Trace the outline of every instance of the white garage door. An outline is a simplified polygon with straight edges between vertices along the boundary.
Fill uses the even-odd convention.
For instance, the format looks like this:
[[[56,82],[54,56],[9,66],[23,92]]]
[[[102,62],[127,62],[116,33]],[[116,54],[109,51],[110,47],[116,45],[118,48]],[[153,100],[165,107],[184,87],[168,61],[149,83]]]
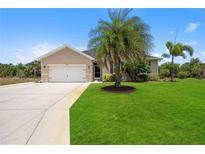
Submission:
[[[86,71],[86,65],[84,64],[77,64],[63,65],[58,64],[60,65],[49,65],[49,82],[85,82],[86,80],[86,74],[85,69]]]

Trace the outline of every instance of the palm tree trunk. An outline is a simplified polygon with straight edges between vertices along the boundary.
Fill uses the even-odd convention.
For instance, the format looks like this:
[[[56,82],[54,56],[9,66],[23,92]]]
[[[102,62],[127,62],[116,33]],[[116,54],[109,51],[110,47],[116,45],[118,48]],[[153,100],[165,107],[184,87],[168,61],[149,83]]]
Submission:
[[[171,67],[171,82],[175,81],[174,80],[174,56],[172,56]]]
[[[121,73],[120,70],[121,72],[120,67],[120,61],[118,60],[117,59],[114,66],[115,78],[115,87],[121,87]]]

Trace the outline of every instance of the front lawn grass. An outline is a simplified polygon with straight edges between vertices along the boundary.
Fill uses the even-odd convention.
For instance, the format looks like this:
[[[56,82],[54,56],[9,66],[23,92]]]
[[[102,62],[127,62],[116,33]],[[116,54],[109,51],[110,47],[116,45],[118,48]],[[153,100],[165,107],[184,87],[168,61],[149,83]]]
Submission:
[[[205,80],[188,79],[173,83],[167,82],[157,82],[135,83],[123,83],[123,85],[127,85],[135,87],[136,91],[132,93],[123,94],[106,92],[101,90],[101,87],[112,84],[113,83],[91,84],[85,92],[80,97],[76,103],[71,107],[70,114],[71,144],[205,144]]]

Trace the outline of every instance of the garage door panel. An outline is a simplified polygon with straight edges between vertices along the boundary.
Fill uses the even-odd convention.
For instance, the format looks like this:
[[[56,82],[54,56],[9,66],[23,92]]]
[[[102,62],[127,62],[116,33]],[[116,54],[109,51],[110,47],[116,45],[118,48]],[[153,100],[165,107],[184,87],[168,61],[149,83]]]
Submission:
[[[85,81],[85,77],[83,72],[81,73],[72,73],[68,74],[69,81],[74,82],[72,81],[77,81],[75,82],[80,81]]]
[[[86,66],[84,65],[76,65],[72,64],[71,66],[67,65],[68,66],[61,66],[63,65],[57,66],[50,66],[49,69],[49,81],[52,82],[85,82],[86,80]]]

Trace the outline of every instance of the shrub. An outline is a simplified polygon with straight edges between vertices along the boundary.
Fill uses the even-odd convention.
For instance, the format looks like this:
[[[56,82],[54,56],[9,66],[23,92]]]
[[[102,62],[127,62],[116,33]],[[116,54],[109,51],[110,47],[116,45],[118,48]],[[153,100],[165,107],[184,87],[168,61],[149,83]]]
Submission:
[[[148,80],[148,74],[146,73],[142,73],[138,74],[137,78],[139,78],[135,80],[137,81],[143,81],[143,82]]]
[[[146,61],[141,61],[133,62],[128,60],[124,62],[123,65],[123,72],[126,72],[128,74],[132,81],[147,81],[148,77],[148,73],[150,72],[150,68],[148,64],[147,65]]]
[[[164,77],[166,78],[164,78],[159,81],[163,81],[166,82],[170,81],[170,78]]]
[[[168,77],[169,77],[170,73],[169,69],[160,69],[160,71],[159,75],[161,79]]]
[[[188,73],[184,71],[180,71],[178,74],[178,78],[183,79],[188,77]]]
[[[112,74],[106,73],[108,74],[103,74],[103,81],[108,82],[110,82],[115,81],[115,77],[114,74]]]
[[[154,74],[149,74],[148,77],[148,81],[158,81],[159,80],[159,76]]]
[[[205,77],[205,64],[199,63],[201,64],[197,64],[193,66],[192,71],[192,77],[194,77],[198,79],[201,79]]]
[[[191,72],[192,68],[189,62],[187,62],[185,63],[180,66],[180,71],[185,72],[189,73],[188,74],[188,78],[189,77],[191,76]]]
[[[161,77],[170,77],[171,73],[171,68],[172,66],[170,62],[166,63],[165,63],[160,66],[160,72],[162,72],[162,74],[165,73],[164,75],[166,76],[161,75],[163,76]],[[180,69],[180,64],[174,63],[173,68],[174,77],[177,77],[177,75]],[[169,69],[169,75],[168,73],[167,69],[168,71]]]

